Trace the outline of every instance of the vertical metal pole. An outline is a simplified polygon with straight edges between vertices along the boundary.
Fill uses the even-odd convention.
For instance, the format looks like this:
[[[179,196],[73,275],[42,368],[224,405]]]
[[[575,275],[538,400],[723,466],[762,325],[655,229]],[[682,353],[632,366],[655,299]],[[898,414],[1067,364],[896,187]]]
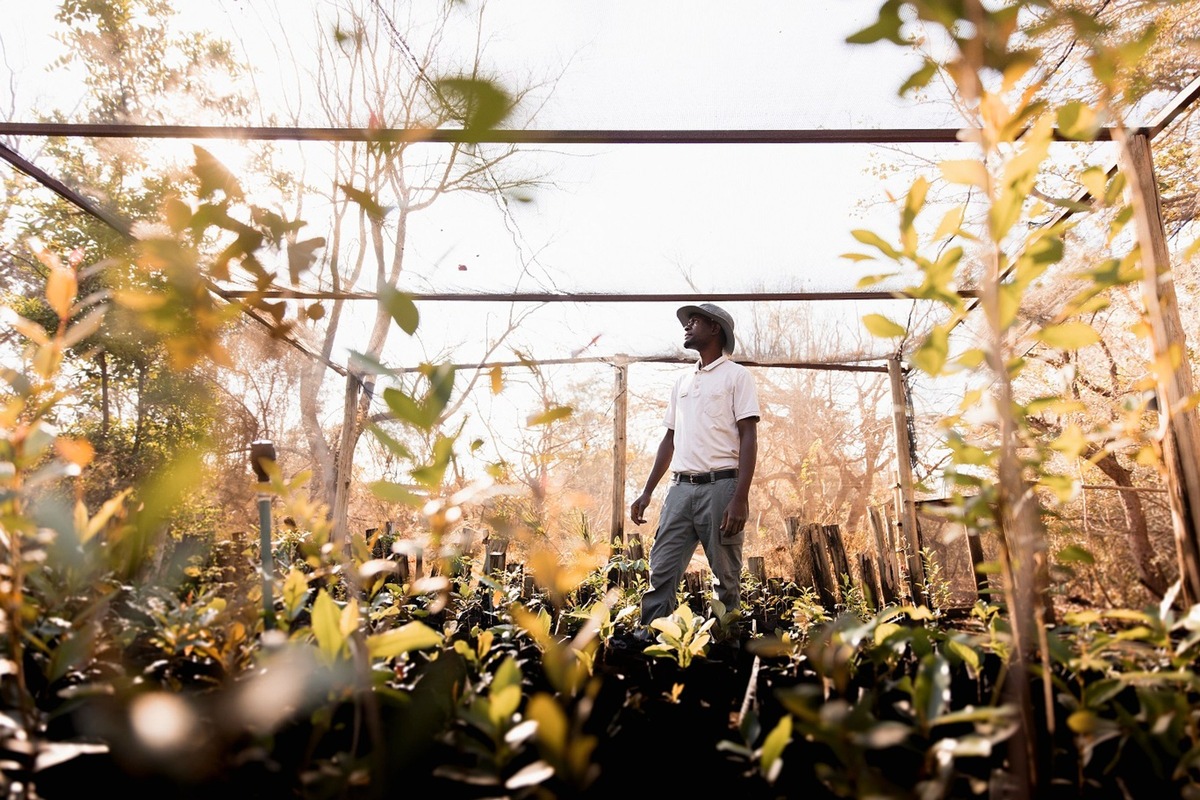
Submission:
[[[269,484],[269,476],[264,465],[266,461],[274,462],[276,453],[272,442],[265,440],[257,440],[251,444],[251,464],[258,480],[259,490],[257,494],[259,516],[264,630],[272,630],[275,626],[273,591],[274,570],[272,548],[271,494],[264,490]]]

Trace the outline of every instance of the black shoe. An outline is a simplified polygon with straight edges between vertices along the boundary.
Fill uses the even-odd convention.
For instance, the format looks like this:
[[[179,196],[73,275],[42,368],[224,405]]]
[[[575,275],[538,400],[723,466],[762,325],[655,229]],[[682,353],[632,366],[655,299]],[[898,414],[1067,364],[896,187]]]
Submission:
[[[648,629],[644,628],[639,628],[633,632],[632,637],[635,642],[641,645],[649,645],[654,641],[654,637]]]

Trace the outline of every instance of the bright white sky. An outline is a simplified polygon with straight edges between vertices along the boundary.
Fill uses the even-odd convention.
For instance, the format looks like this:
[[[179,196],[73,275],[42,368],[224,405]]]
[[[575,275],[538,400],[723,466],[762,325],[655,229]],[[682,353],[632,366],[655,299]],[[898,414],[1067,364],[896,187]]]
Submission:
[[[417,292],[586,291],[637,293],[853,290],[859,276],[877,269],[854,267],[839,255],[859,248],[849,234],[855,227],[894,228],[894,213],[883,209],[887,186],[869,171],[883,151],[862,145],[614,145],[555,147],[537,163],[549,166],[558,189],[540,191],[528,204],[514,204],[507,224],[490,198],[463,196],[442,199],[409,230],[405,288]],[[531,127],[546,129],[780,129],[951,126],[944,105],[901,101],[895,91],[915,65],[912,54],[892,45],[848,46],[843,39],[875,19],[878,0],[772,0],[757,3],[516,0],[490,4],[483,15],[493,65],[514,80],[560,76]],[[230,39],[255,67],[261,96],[284,107],[315,109],[310,89],[288,62],[309,51],[316,30],[330,30],[330,0],[179,0],[182,21]],[[680,339],[671,304],[622,303],[584,309],[562,303],[537,311],[537,334],[518,345],[540,358],[563,358],[600,335],[591,354],[672,352]],[[1,0],[18,27],[4,39],[7,64],[14,69],[32,107],[69,108],[83,88],[71,75],[51,73],[46,81],[30,80],[54,52],[45,42],[56,3]],[[446,343],[481,341],[484,332],[464,322],[498,314],[487,328],[492,332],[507,313],[476,303],[466,307],[425,308],[425,351],[439,352]],[[821,308],[854,330],[863,311],[848,304],[833,313],[828,303]],[[440,3],[418,0],[410,7],[435,9]],[[474,15],[480,6],[472,0],[459,6]],[[407,362],[420,353],[396,355]]]
[[[889,187],[870,170],[886,152],[861,145],[616,145],[557,147],[539,163],[551,165],[556,186],[515,207],[507,225],[491,199],[467,196],[444,198],[409,231],[405,288],[417,292],[590,291],[636,293],[852,290],[859,276],[876,268],[855,268],[839,255],[860,248],[850,235],[852,228],[894,229],[895,214],[883,206]],[[490,4],[484,16],[490,36],[488,51],[499,73],[518,79],[560,76],[531,127],[543,129],[672,129],[940,128],[954,126],[943,104],[900,101],[895,91],[916,65],[912,55],[892,45],[850,47],[844,37],[873,21],[881,0],[770,0],[752,3],[621,0],[506,0]],[[542,307],[494,358],[512,361],[515,349],[541,360],[587,355],[683,353],[674,302],[586,305],[560,303]],[[309,88],[287,64],[320,27],[314,20],[332,7],[327,0],[177,0],[187,27],[206,28],[234,43],[257,70],[256,85],[264,97],[285,107],[314,109],[296,98]],[[54,50],[46,41],[56,2],[0,0],[9,29],[3,36],[5,66],[15,73],[22,101],[10,118],[33,119],[26,109],[69,108],[83,89],[75,75],[41,72]],[[415,341],[394,332],[386,363],[409,364],[437,355],[468,363],[481,357],[480,342],[501,328],[511,308],[474,303],[422,305],[422,327]],[[854,335],[866,309],[849,303],[815,309]],[[744,330],[753,321],[753,303],[725,303]],[[409,6],[437,8],[431,0],[417,0]],[[475,12],[475,0],[460,5]]]

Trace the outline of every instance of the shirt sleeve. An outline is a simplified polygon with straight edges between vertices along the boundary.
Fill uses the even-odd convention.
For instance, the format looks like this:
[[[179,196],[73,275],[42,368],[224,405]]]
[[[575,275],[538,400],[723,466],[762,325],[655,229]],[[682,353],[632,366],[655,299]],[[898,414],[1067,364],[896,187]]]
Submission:
[[[663,425],[670,430],[674,430],[678,395],[683,377],[676,379],[669,394],[667,407],[663,419]]]
[[[734,386],[734,414],[735,420],[739,420],[751,418],[760,418],[761,414],[755,381],[751,372],[744,367],[738,371]]]

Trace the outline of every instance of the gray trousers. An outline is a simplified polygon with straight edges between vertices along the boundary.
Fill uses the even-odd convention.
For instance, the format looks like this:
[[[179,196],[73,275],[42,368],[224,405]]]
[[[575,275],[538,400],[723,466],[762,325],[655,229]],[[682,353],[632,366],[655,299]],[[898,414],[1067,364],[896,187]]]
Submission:
[[[642,597],[640,623],[645,626],[658,617],[670,616],[678,605],[677,590],[698,543],[702,546],[715,580],[717,598],[728,612],[736,610],[740,602],[740,582],[743,554],[744,532],[722,537],[720,525],[723,514],[736,489],[736,477],[705,484],[672,483],[667,493],[650,553],[650,587]]]

